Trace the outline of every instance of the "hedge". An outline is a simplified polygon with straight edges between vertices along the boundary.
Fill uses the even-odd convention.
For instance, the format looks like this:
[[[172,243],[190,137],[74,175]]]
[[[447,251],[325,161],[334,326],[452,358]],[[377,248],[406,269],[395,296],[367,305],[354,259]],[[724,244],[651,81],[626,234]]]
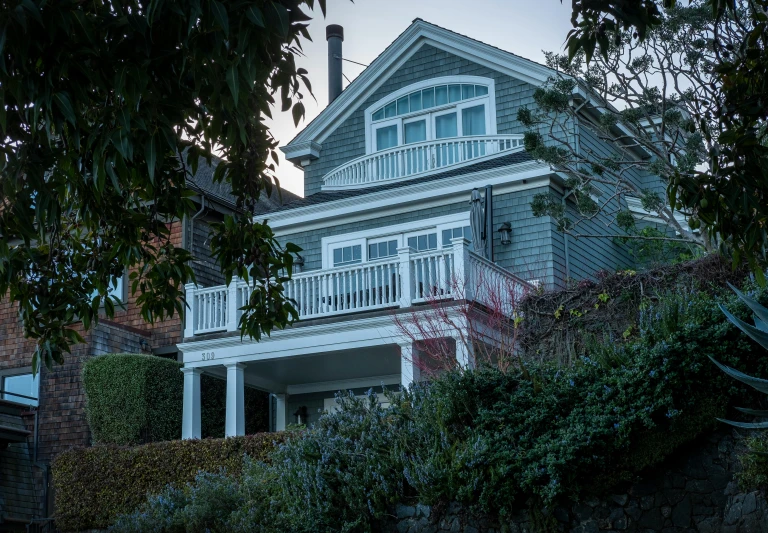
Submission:
[[[180,438],[182,414],[183,376],[179,370],[182,365],[175,361],[155,356],[140,354],[109,354],[96,357],[86,362],[83,369],[83,380],[86,396],[86,410],[88,422],[94,439],[97,443],[127,445],[176,439]],[[226,389],[225,381],[204,374],[201,380],[202,411],[201,416],[202,436],[220,438],[224,436]],[[245,395],[246,431],[252,433],[268,430],[267,394],[248,388]]]
[[[56,502],[56,526],[63,531],[77,531],[94,528],[107,528],[119,515],[131,512],[146,500],[147,495],[158,493],[169,484],[179,485],[193,481],[199,471],[216,472],[223,470],[230,474],[238,475],[242,468],[244,455],[259,460],[266,460],[269,452],[284,439],[283,433],[261,433],[252,435],[222,439],[182,440],[154,443],[133,447],[122,447],[114,445],[98,445],[93,447],[66,451],[58,455],[53,462],[52,468]]]

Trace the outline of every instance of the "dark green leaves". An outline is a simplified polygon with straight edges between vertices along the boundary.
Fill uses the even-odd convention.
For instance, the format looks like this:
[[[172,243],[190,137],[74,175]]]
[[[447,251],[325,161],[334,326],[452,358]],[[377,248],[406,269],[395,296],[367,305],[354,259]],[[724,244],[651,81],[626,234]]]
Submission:
[[[274,159],[277,145],[262,122],[279,90],[282,105],[298,120],[304,113],[299,86],[308,84],[305,71],[296,69],[293,53],[306,31],[306,1],[189,0],[181,3],[158,0],[130,0],[116,4],[25,0],[0,8],[0,123],[7,146],[19,147],[1,154],[0,227],[0,296],[18,307],[25,334],[38,344],[36,362],[61,362],[73,343],[81,342],[75,330],[93,328],[101,315],[121,317],[122,309],[108,296],[112,280],[130,270],[130,302],[149,323],[184,313],[183,285],[195,281],[191,255],[180,243],[182,221],[199,210],[187,185],[200,164],[216,164],[213,149],[225,159],[217,167],[214,177],[232,191],[236,224],[217,239],[221,270],[228,279],[240,273],[251,252],[258,249],[261,266],[247,274],[265,288],[252,298],[252,309],[243,323],[244,333],[255,336],[287,324],[296,314],[282,296],[282,281],[292,268],[292,257],[261,224],[255,226],[248,216],[262,195],[276,187]],[[3,59],[13,58],[14,69],[6,69]],[[193,160],[178,157],[187,151]]]

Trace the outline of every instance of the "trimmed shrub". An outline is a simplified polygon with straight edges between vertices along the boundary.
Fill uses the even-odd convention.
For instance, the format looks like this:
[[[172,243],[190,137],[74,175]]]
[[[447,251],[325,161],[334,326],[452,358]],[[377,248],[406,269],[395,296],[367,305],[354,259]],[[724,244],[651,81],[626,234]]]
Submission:
[[[86,411],[89,427],[96,442],[126,445],[181,438],[183,379],[178,362],[150,355],[138,354],[110,354],[92,358],[85,363],[83,369],[83,382],[86,395]]]
[[[146,500],[148,494],[158,494],[169,484],[183,485],[193,480],[199,472],[223,472],[236,477],[241,473],[244,455],[259,460],[265,460],[276,444],[284,439],[284,434],[263,433],[254,435],[221,439],[183,440],[154,443],[129,448],[112,445],[101,445],[88,448],[65,451],[55,458],[52,467],[56,499],[56,526],[65,531],[77,531],[93,528],[107,528],[121,514],[130,513]]]
[[[183,385],[182,365],[175,361],[145,354],[109,354],[92,358],[85,363],[83,370],[83,380],[86,397],[86,410],[88,422],[95,442],[105,444],[130,445],[176,439],[181,437]],[[204,374],[201,378],[201,428],[203,437],[224,438],[226,399],[226,381]],[[268,394],[246,387],[245,395],[246,433],[254,433],[268,430]]]

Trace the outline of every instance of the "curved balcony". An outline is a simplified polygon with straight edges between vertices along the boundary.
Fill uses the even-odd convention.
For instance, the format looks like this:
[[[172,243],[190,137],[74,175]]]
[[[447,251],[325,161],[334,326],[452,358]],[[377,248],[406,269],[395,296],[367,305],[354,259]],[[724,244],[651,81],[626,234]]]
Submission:
[[[405,145],[369,154],[355,159],[333,170],[323,178],[323,190],[333,190],[373,186],[392,181],[408,179],[478,159],[517,150],[523,146],[523,135],[491,135],[487,136],[455,137]]]

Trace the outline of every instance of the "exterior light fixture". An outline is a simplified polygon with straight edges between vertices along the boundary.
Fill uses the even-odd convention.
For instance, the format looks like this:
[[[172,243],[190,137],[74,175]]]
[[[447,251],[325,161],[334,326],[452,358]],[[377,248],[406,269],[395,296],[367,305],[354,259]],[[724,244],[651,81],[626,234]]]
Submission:
[[[300,254],[296,254],[296,259],[294,260],[294,264],[297,270],[297,272],[302,272],[304,267],[305,260],[304,259]]]
[[[294,414],[296,418],[296,424],[301,425],[306,425],[308,417],[308,411],[306,406],[300,406]]]
[[[510,222],[505,222],[499,227],[498,231],[500,235],[501,243],[503,245],[507,245],[511,244],[512,240],[511,233],[512,235],[512,228]]]

